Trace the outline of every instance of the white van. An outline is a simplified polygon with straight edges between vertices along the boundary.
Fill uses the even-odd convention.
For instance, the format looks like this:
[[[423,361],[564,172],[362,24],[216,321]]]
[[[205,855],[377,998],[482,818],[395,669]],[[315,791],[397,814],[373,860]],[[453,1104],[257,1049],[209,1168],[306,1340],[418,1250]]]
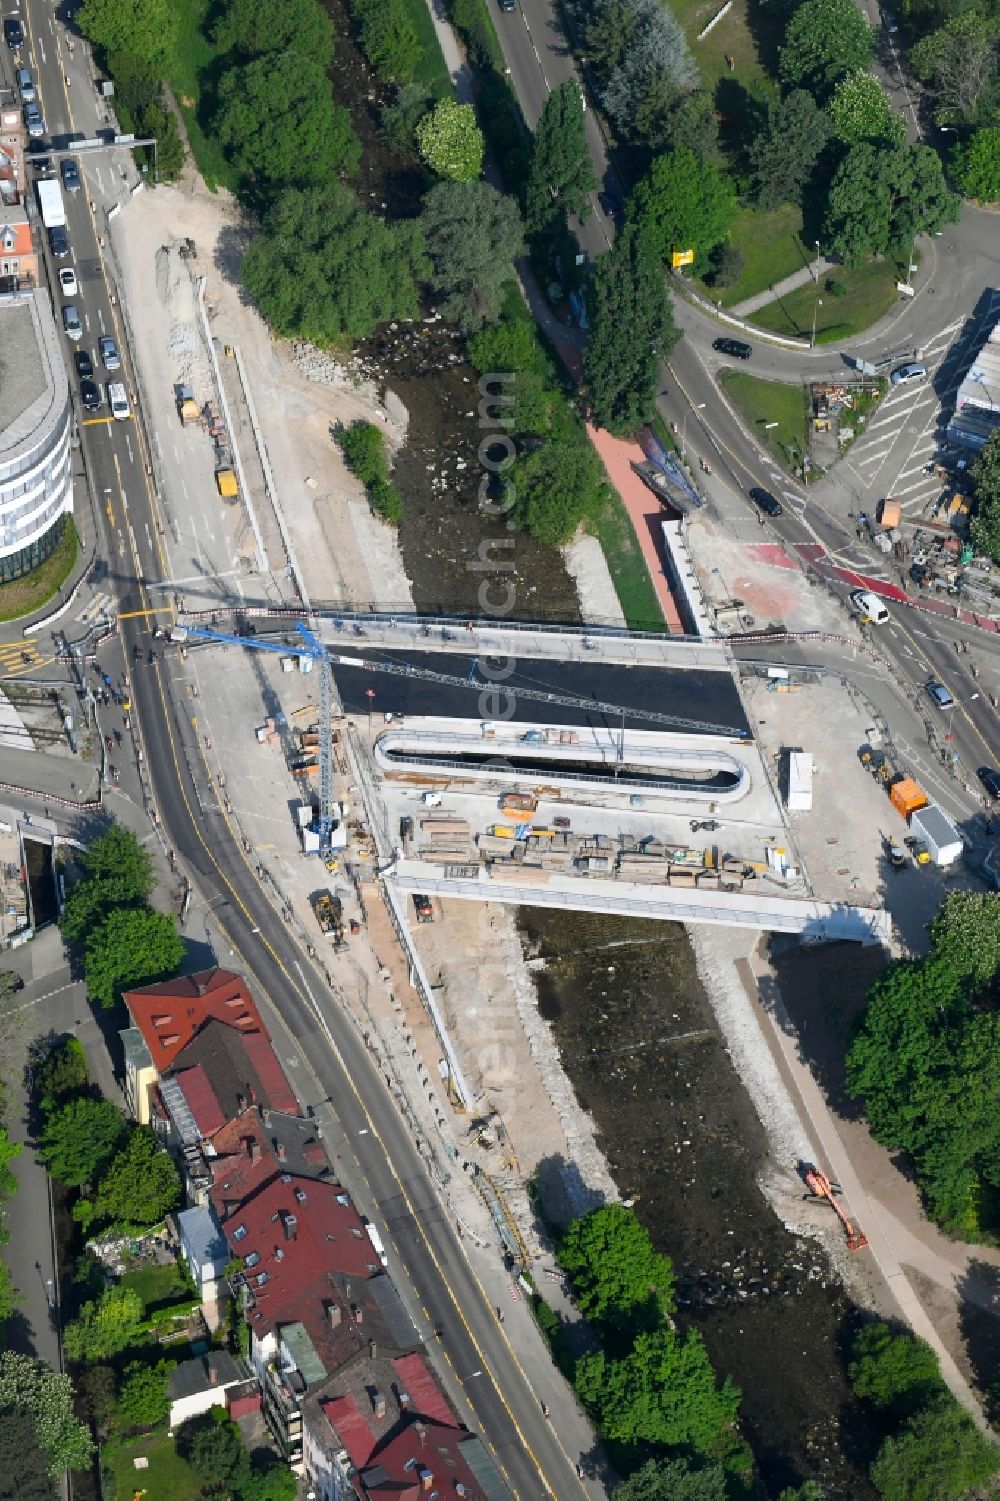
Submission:
[[[130,416],[130,408],[125,386],[120,382],[109,382],[107,386],[107,393],[110,408],[114,418],[120,420],[127,420]]]
[[[858,590],[852,592],[850,598],[852,603],[863,618],[878,626],[890,622],[891,616],[884,602],[875,594],[869,591]]]

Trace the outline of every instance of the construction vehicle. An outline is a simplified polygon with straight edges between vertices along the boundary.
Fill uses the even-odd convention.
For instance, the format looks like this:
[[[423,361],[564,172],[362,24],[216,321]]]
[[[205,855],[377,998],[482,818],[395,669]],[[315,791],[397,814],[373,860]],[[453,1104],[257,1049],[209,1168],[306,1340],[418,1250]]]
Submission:
[[[192,388],[187,385],[179,385],[175,388],[178,413],[182,426],[186,426],[199,423],[201,419],[201,410],[195,399]]]
[[[314,912],[322,933],[331,940],[336,951],[346,948],[343,938],[343,909],[341,899],[328,892],[320,892],[313,897],[312,902]]]
[[[537,799],[530,794],[520,793],[506,793],[500,798],[499,807],[502,812],[521,812],[533,815],[537,807]]]
[[[867,1237],[850,1219],[834,1196],[842,1191],[815,1166],[807,1166],[803,1172],[803,1180],[811,1193],[805,1197],[826,1199],[845,1227],[847,1248],[852,1251],[860,1250],[868,1245]]]
[[[428,923],[434,921],[434,911],[431,899],[424,893],[414,893],[413,901],[418,923]]]
[[[919,865],[924,865],[931,862],[931,853],[923,841],[914,836],[909,836],[904,839],[904,845],[910,852],[915,862]]]
[[[219,495],[223,498],[234,499],[239,496],[239,488],[235,471],[230,465],[223,463],[215,470],[215,479]]]

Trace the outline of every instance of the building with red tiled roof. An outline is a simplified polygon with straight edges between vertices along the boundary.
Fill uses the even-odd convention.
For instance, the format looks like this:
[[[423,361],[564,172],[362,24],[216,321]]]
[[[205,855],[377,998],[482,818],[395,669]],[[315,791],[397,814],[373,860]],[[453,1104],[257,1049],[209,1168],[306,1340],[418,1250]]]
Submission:
[[[249,1107],[214,1134],[206,1154],[206,1163],[211,1175],[208,1197],[220,1220],[225,1221],[243,1203],[280,1174],[287,1172],[302,1178],[327,1178],[332,1170],[312,1120],[289,1116],[267,1108]]]

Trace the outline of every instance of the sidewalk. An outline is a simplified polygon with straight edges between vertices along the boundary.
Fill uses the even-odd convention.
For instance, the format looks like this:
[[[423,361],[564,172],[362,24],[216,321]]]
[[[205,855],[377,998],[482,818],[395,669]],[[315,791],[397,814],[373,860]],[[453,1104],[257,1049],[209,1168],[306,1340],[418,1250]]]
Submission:
[[[765,306],[811,281],[815,281],[818,286],[821,277],[837,269],[837,265],[824,257],[820,257],[767,289],[726,310],[731,315],[738,318],[746,318]]]

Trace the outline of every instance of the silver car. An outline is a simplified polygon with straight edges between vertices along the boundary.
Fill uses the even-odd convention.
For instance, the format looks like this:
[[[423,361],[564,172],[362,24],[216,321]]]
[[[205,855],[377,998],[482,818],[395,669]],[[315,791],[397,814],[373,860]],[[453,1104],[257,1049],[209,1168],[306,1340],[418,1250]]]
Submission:
[[[24,104],[23,116],[28,135],[32,138],[38,138],[44,135],[44,121],[38,104],[33,101]]]
[[[30,69],[18,67],[15,76],[16,85],[23,103],[35,102],[38,97]]]
[[[105,335],[99,338],[98,343],[100,357],[106,370],[113,371],[120,369],[121,365],[120,356],[114,338]]]
[[[64,330],[69,338],[73,340],[78,340],[82,338],[83,330],[78,308],[73,304],[67,304],[62,306],[62,318]]]

